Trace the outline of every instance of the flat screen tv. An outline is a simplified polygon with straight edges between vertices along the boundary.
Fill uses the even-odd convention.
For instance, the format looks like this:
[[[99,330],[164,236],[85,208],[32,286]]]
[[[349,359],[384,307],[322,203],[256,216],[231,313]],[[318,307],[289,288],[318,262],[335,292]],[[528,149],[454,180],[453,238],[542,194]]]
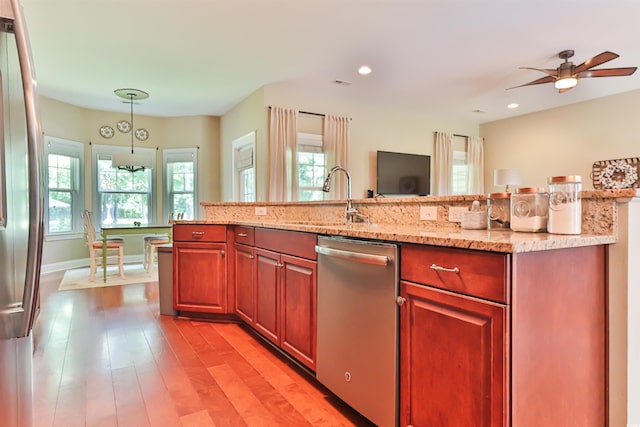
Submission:
[[[382,151],[377,151],[377,193],[381,195],[430,195],[430,155],[424,155],[401,153]]]

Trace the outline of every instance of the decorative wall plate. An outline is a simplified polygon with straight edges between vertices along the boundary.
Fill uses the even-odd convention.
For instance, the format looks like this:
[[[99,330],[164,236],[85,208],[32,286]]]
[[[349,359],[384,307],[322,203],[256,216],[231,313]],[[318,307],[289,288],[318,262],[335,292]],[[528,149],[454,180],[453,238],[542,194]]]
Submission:
[[[103,126],[99,129],[99,131],[100,135],[103,137],[108,139],[113,137],[114,135],[114,129],[111,127],[107,125]]]
[[[131,123],[125,120],[122,120],[117,123],[117,127],[120,132],[127,133],[130,131],[131,131]]]
[[[144,128],[140,128],[136,130],[135,131],[135,135],[138,140],[143,141],[147,140],[149,136],[149,132],[145,129]]]
[[[640,158],[634,158],[618,159],[598,161],[593,164],[592,177],[594,189],[613,189],[636,188],[640,186],[639,178],[640,168]]]

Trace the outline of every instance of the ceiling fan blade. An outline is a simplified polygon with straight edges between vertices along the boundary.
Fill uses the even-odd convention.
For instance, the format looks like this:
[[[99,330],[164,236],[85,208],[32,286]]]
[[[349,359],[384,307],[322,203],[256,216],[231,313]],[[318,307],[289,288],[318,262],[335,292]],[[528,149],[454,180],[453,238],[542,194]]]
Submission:
[[[558,91],[559,93],[563,93],[568,91],[572,89],[574,89],[572,88],[576,86],[574,86],[572,87],[560,89]]]
[[[605,51],[585,61],[581,64],[575,67],[575,73],[579,73],[602,64],[606,62],[610,61],[619,57],[619,55],[609,51]]]
[[[554,82],[556,80],[555,77],[551,76],[546,76],[528,83],[513,87],[507,88],[507,90],[531,85],[535,85],[539,84],[548,83]]]
[[[637,67],[623,67],[621,68],[603,69],[583,71],[577,74],[577,78],[598,77],[626,76],[632,75],[637,69]]]
[[[519,67],[519,69],[526,69],[538,71],[542,72],[551,76],[557,77],[558,73],[557,69],[543,69],[531,67]]]

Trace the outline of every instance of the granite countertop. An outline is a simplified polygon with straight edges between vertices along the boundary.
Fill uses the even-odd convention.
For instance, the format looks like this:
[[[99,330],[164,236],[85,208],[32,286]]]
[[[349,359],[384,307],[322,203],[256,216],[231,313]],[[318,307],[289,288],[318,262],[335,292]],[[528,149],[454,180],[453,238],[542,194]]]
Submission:
[[[213,221],[203,220],[175,221],[175,224],[207,224],[238,225],[307,232],[326,235],[332,235],[389,241],[421,244],[507,253],[517,253],[616,243],[616,235],[557,235],[545,233],[530,233],[496,230],[468,230],[443,227],[430,227],[414,225],[374,224],[369,225],[362,223],[347,225],[343,223],[326,223],[299,221],[283,222],[264,222],[233,220],[226,221],[222,220]]]

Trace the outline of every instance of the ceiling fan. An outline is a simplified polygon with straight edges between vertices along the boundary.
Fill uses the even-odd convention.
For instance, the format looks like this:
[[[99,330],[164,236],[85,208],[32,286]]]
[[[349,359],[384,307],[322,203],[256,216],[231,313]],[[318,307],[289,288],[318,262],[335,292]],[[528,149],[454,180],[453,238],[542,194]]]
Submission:
[[[565,92],[576,86],[579,78],[596,77],[628,76],[633,74],[638,67],[631,67],[600,69],[594,70],[593,68],[619,57],[619,55],[608,51],[603,52],[585,61],[581,64],[576,66],[568,60],[574,55],[574,50],[563,50],[557,55],[564,60],[557,69],[544,69],[529,67],[520,67],[520,69],[529,69],[539,71],[548,75],[525,84],[513,87],[508,89],[532,85],[547,83],[554,83],[556,89],[561,93]]]

